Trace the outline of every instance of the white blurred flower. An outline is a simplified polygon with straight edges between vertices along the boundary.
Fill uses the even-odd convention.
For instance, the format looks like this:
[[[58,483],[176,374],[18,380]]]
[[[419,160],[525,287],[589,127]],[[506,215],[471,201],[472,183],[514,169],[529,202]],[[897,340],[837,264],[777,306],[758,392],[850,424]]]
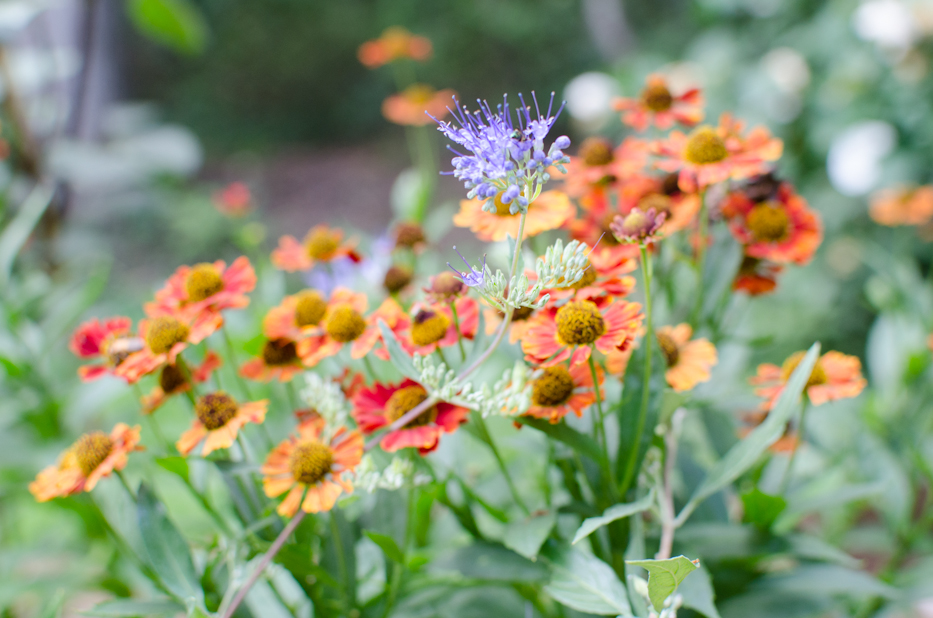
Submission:
[[[763,57],[761,63],[766,73],[779,89],[786,93],[798,93],[809,84],[811,76],[808,64],[803,56],[795,50],[787,47],[782,47],[771,50]]]
[[[564,97],[567,111],[572,118],[590,127],[597,129],[603,125],[614,113],[611,106],[612,100],[620,94],[617,81],[612,77],[604,73],[596,72],[586,72],[570,80],[564,90]]]
[[[885,49],[897,52],[906,51],[916,40],[920,34],[917,22],[908,6],[899,0],[869,0],[858,7],[853,15],[853,24],[856,34],[864,40],[873,42]]]
[[[827,172],[830,180],[836,190],[845,195],[854,196],[866,194],[877,184],[881,173],[881,162],[894,148],[896,141],[896,130],[888,123],[881,121],[866,121],[851,126],[837,136],[831,145],[827,159]]]

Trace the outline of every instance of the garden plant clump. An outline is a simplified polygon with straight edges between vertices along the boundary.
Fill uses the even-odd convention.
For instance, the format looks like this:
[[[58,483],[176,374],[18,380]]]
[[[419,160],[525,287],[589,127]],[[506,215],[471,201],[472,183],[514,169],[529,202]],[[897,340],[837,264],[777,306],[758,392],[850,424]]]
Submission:
[[[127,390],[120,422],[79,435],[27,485],[35,500],[75,511],[97,530],[108,551],[110,598],[88,611],[99,616],[185,615],[202,617],[631,616],[903,616],[922,599],[924,574],[929,575],[931,465],[927,342],[894,381],[910,386],[884,411],[856,356],[812,343],[751,366],[743,312],[798,279],[824,241],[823,217],[777,169],[784,145],[765,126],[751,126],[729,113],[710,118],[700,88],[678,89],[661,73],[648,76],[642,90],[613,104],[628,133],[620,140],[591,136],[577,144],[554,128],[565,108],[554,94],[515,94],[469,106],[452,92],[406,81],[399,64],[430,58],[431,42],[396,28],[359,48],[364,66],[398,71],[400,88],[381,108],[387,120],[405,127],[415,169],[407,204],[390,230],[391,250],[378,256],[377,243],[326,221],[309,221],[306,235],[282,235],[272,252],[178,266],[133,316],[96,315],[77,327],[68,341],[88,390],[105,381]],[[451,222],[489,246],[481,251],[439,245],[429,230],[437,176],[432,140],[444,137],[451,153],[440,171],[461,181],[464,193]],[[933,202],[923,188],[879,195],[871,214],[879,223],[920,225],[933,217]],[[249,189],[237,183],[218,196],[218,208],[231,218],[250,216]],[[896,546],[879,551],[858,534],[888,525]],[[365,283],[365,265],[377,264],[382,287]],[[847,420],[867,398],[867,422]],[[894,491],[878,470],[899,470]],[[162,418],[180,409],[185,426]],[[882,506],[893,490],[900,511]]]

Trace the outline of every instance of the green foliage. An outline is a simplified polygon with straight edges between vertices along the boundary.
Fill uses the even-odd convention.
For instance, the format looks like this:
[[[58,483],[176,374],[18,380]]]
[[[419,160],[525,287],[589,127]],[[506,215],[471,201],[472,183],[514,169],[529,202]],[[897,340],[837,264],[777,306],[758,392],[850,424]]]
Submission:
[[[673,594],[688,575],[699,568],[699,561],[693,561],[681,555],[677,557],[663,560],[645,560],[627,561],[628,565],[645,568],[649,573],[648,584],[649,597],[656,611],[660,611],[664,606],[665,601]]]
[[[191,55],[203,52],[208,42],[208,26],[198,6],[187,0],[127,0],[127,8],[130,19],[140,31],[159,43],[181,53]]]

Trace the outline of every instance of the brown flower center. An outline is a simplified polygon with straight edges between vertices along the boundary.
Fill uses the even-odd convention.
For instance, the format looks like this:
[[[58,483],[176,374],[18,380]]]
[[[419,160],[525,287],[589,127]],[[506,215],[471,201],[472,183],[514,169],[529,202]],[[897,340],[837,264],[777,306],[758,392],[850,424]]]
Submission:
[[[767,202],[754,206],[747,216],[746,224],[756,241],[765,242],[778,242],[786,239],[789,231],[790,219],[785,209],[778,204]]]
[[[330,472],[334,462],[334,453],[330,447],[320,442],[305,442],[296,446],[290,458],[289,467],[295,481],[307,485],[313,485],[319,482]]]
[[[789,379],[791,375],[806,355],[805,351],[798,351],[793,354],[784,361],[781,368],[781,375],[782,381],[786,383]],[[828,378],[821,363],[818,359],[804,388],[824,384],[828,382]]]
[[[413,275],[411,269],[404,266],[394,265],[387,270],[384,279],[384,286],[389,293],[393,294],[398,292],[405,288],[412,281]]]
[[[596,167],[606,165],[610,163],[614,160],[614,154],[611,142],[605,138],[599,137],[589,137],[582,142],[577,154],[584,162],[588,167]]]
[[[186,278],[185,285],[189,300],[195,302],[204,300],[224,289],[224,284],[221,276],[217,269],[210,263],[202,263],[191,268]]]
[[[452,272],[443,272],[433,277],[430,289],[424,291],[427,291],[438,296],[451,297],[457,296],[461,294],[465,291],[466,287],[461,278],[456,275]]]
[[[690,163],[701,165],[717,163],[727,158],[728,152],[723,141],[711,126],[703,126],[694,130],[688,138],[683,156]]]
[[[267,341],[264,345],[262,351],[262,356],[264,363],[268,366],[282,366],[290,364],[296,361],[298,357],[295,342],[287,339],[277,339]]]
[[[396,390],[386,404],[386,418],[391,422],[396,421],[428,398],[427,393],[424,388],[418,385],[412,385]],[[427,425],[435,421],[438,413],[436,405],[430,407],[405,426],[408,427],[415,427]]]
[[[659,82],[655,82],[646,87],[641,94],[642,101],[646,107],[652,111],[657,112],[665,111],[671,108],[673,101],[673,97],[671,93],[664,83]]]
[[[403,222],[398,225],[396,229],[396,247],[407,247],[411,248],[421,243],[425,242],[426,238],[423,230],[419,224],[412,222]]]
[[[202,396],[198,399],[195,408],[196,416],[206,429],[210,430],[214,430],[224,426],[235,416],[238,408],[237,403],[234,399],[222,391],[219,391]]]
[[[663,213],[670,214],[673,202],[670,196],[659,193],[650,193],[642,198],[637,205],[638,210],[645,212],[653,208],[658,213]]]
[[[607,326],[596,304],[588,300],[570,301],[558,310],[555,318],[558,338],[564,345],[590,345],[606,333]]]
[[[327,305],[321,294],[314,290],[305,290],[296,295],[298,299],[295,308],[295,319],[296,323],[299,327],[312,326],[318,325],[323,318],[326,312]]]
[[[545,369],[543,374],[532,383],[532,401],[535,406],[554,407],[567,403],[574,391],[574,382],[567,368],[562,365],[556,365]]]
[[[189,328],[184,324],[175,318],[168,316],[163,316],[152,319],[148,326],[146,337],[146,342],[152,352],[156,354],[165,354],[169,352],[175,344],[185,342],[189,334]]]
[[[511,204],[506,204],[501,201],[504,191],[499,191],[501,192],[497,193],[494,199],[494,203],[496,210],[495,214],[501,217],[517,216],[517,212],[514,216],[510,211]]]
[[[563,284],[563,278],[559,279],[557,289],[571,289],[578,290],[591,285],[596,281],[597,275],[591,262],[587,258],[585,269],[581,278],[572,284]]]
[[[613,212],[610,212],[603,217],[599,224],[602,234],[601,243],[608,246],[618,246],[621,244],[612,232],[611,225],[614,219],[617,215]]]
[[[188,382],[187,378],[183,371],[176,365],[167,364],[163,368],[159,376],[159,385],[164,394],[171,394],[180,391]]]
[[[672,367],[677,364],[679,357],[679,349],[675,341],[668,333],[662,332],[658,332],[656,335],[657,341],[668,367]]]
[[[308,256],[316,260],[327,260],[333,257],[339,247],[340,235],[327,229],[318,229],[313,231],[305,238],[305,246]]]
[[[446,334],[450,326],[450,320],[444,314],[430,310],[421,310],[414,317],[411,327],[411,340],[418,346],[426,346],[440,341]]]
[[[366,322],[362,315],[348,305],[340,305],[333,310],[326,320],[325,327],[326,332],[336,341],[343,343],[353,341],[364,333],[366,326]]]
[[[512,321],[524,321],[528,319],[534,312],[534,308],[526,306],[522,306],[517,308],[513,310],[513,314]]]
[[[73,452],[78,465],[85,477],[89,476],[97,467],[101,465],[112,451],[114,446],[113,440],[106,434],[100,431],[96,431],[82,435],[74,445]]]

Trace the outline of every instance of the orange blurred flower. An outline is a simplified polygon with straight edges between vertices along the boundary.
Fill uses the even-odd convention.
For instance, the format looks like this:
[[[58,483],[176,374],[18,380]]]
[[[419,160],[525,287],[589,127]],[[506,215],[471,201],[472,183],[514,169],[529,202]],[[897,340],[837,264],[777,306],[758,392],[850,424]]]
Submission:
[[[217,391],[199,397],[195,406],[196,418],[189,429],[177,440],[176,447],[182,455],[188,455],[203,441],[201,455],[206,456],[216,450],[228,448],[236,441],[239,430],[248,423],[260,424],[264,422],[269,400],[262,400],[240,404],[232,397],[223,391]]]
[[[222,359],[212,351],[208,351],[200,365],[190,369],[190,380],[186,370],[174,364],[168,364],[163,367],[159,375],[158,384],[152,389],[148,395],[144,395],[141,399],[143,414],[150,414],[160,407],[170,396],[190,391],[192,387],[192,383],[197,384],[206,382],[214,371],[222,365]]]
[[[220,213],[233,218],[240,218],[245,216],[252,210],[254,206],[250,190],[246,184],[242,182],[233,182],[215,193],[212,200],[215,207]]]
[[[92,491],[100,479],[108,476],[114,471],[122,470],[126,465],[129,453],[140,450],[140,426],[130,427],[123,423],[118,423],[109,434],[97,431],[84,434],[61,455],[57,464],[43,469],[29,486],[29,490],[38,502],[44,502],[56,497],[68,496],[84,491]]]
[[[342,230],[322,224],[316,226],[309,231],[301,244],[294,236],[288,235],[280,237],[278,246],[272,253],[271,258],[273,263],[277,268],[289,272],[303,271],[311,269],[319,262],[328,262],[338,258],[347,257],[356,262],[360,261],[360,256],[355,250],[356,240],[350,240],[344,241]]]
[[[692,329],[689,324],[683,323],[676,326],[664,326],[657,329],[656,335],[657,341],[667,365],[665,379],[674,391],[683,392],[691,390],[698,384],[709,380],[712,367],[717,363],[717,354],[715,346],[706,339],[702,338],[691,340]]]
[[[614,101],[613,106],[616,111],[623,112],[622,121],[638,131],[644,131],[651,125],[663,130],[670,129],[676,122],[686,126],[694,126],[703,119],[704,98],[699,88],[692,88],[676,96],[672,94],[664,77],[659,74],[650,74],[646,80],[646,86],[638,98],[619,98]]]
[[[268,382],[275,380],[282,382],[288,382],[305,370],[297,351],[297,343],[293,340],[284,337],[267,339],[264,343],[260,355],[249,360],[241,365],[239,371],[240,375],[250,380],[262,382]]]
[[[223,324],[223,318],[219,313],[203,312],[196,315],[188,315],[168,313],[141,320],[138,326],[139,337],[144,341],[142,349],[129,355],[116,369],[116,373],[131,382],[138,380],[141,376],[149,374],[166,364],[175,364],[182,351],[190,344],[198,344],[209,336]]]
[[[733,290],[744,292],[752,297],[769,293],[777,287],[777,277],[784,267],[756,258],[746,255],[743,258],[738,272],[733,282]]]
[[[822,355],[818,360],[805,386],[805,394],[813,405],[818,406],[829,401],[855,397],[863,390],[867,383],[861,373],[861,366],[859,358],[834,351],[830,351]],[[787,381],[806,353],[802,351],[789,356],[780,367],[773,364],[765,364],[759,365],[756,376],[750,379],[750,383],[756,386],[755,394],[766,399],[761,405],[762,410],[770,410],[782,392]]]
[[[169,314],[187,316],[190,320],[205,312],[219,312],[226,309],[245,308],[249,303],[248,293],[254,289],[256,284],[256,274],[248,258],[241,255],[228,268],[225,262],[219,260],[213,263],[203,263],[193,266],[181,265],[155,295],[155,302],[147,303],[145,308],[147,315],[154,316]]]
[[[598,247],[589,253],[586,267],[583,273],[583,277],[574,283],[567,286],[543,290],[541,294],[548,293],[553,301],[561,300],[569,298],[587,298],[592,299],[605,296],[612,297],[619,297],[627,295],[635,286],[635,279],[627,274],[637,269],[637,263],[621,253],[608,250],[602,250]]]
[[[435,123],[435,119],[441,119],[449,113],[448,107],[457,93],[451,89],[436,90],[427,84],[413,84],[400,93],[388,96],[382,103],[382,114],[389,121],[402,126],[424,126]]]
[[[426,390],[414,381],[407,379],[396,385],[377,384],[361,390],[353,397],[353,416],[361,430],[366,434],[370,434],[400,418],[428,398]],[[389,432],[381,438],[380,446],[387,452],[394,452],[404,448],[418,448],[421,455],[435,450],[443,433],[451,433],[467,420],[469,410],[446,402],[439,402],[427,409],[417,418],[402,428]]]
[[[672,131],[668,137],[654,144],[654,151],[660,158],[656,163],[657,168],[670,172],[679,172],[678,182],[680,189],[686,192],[698,192],[711,185],[730,179],[738,180],[765,173],[768,169],[768,163],[776,160],[782,155],[783,145],[779,139],[773,138],[765,127],[756,127],[743,136],[744,125],[727,114],[723,114],[717,127],[706,125],[700,126],[687,135],[679,131]]]
[[[582,142],[575,156],[571,156],[569,162],[565,164],[566,173],[562,178],[563,183],[561,189],[573,197],[579,197],[592,190],[597,190],[622,182],[639,173],[645,168],[650,150],[649,143],[634,137],[627,137],[618,147],[614,148],[608,139],[601,137],[589,137]]]
[[[421,36],[413,35],[402,27],[394,26],[385,30],[378,39],[368,41],[362,44],[358,51],[358,58],[363,65],[371,69],[382,66],[398,59],[407,58],[419,61],[424,61],[432,55],[432,46],[430,40]]]
[[[453,218],[455,225],[468,228],[475,233],[478,239],[485,242],[496,242],[505,240],[507,235],[517,238],[520,221],[520,214],[510,214],[510,205],[504,204],[500,201],[501,191],[494,200],[496,212],[492,213],[481,210],[485,201],[481,199],[461,200],[460,210]],[[559,228],[575,215],[575,208],[565,194],[557,191],[545,191],[533,202],[528,207],[524,230],[524,237],[529,238],[543,232]]]
[[[532,391],[530,408],[525,415],[547,420],[553,424],[558,422],[567,414],[571,412],[578,417],[582,416],[584,410],[596,401],[595,386],[590,368],[584,364],[573,365],[569,369],[560,363],[541,370],[541,374],[531,382]],[[601,387],[604,377],[602,369],[597,367],[597,375],[600,386],[600,393],[602,397]]]
[[[754,258],[765,259],[775,263],[794,263],[802,265],[810,261],[822,240],[822,226],[819,214],[809,208],[805,200],[795,192],[790,184],[782,182],[773,200],[753,201],[742,190],[729,194],[722,205],[722,213],[729,221],[729,227],[736,239],[745,246],[746,254]]]
[[[475,299],[468,297],[461,297],[452,303],[457,313],[456,321],[449,304],[439,303],[427,305],[419,304],[414,307],[406,328],[400,329],[400,341],[409,352],[426,356],[441,348],[457,346],[460,338],[472,340],[475,336],[478,327],[479,305]]]
[[[114,317],[101,321],[95,318],[82,324],[75,330],[69,343],[69,349],[78,357],[83,359],[100,358],[103,362],[99,364],[86,365],[79,367],[78,374],[83,382],[93,381],[105,375],[118,375],[116,370],[130,354],[140,351],[144,345],[143,340],[131,333],[132,323],[128,317]],[[131,382],[135,381],[121,375],[121,377]]]
[[[379,339],[379,331],[373,322],[365,317],[369,301],[364,293],[358,293],[342,286],[334,290],[327,304],[325,314],[314,334],[299,341],[297,347],[297,353],[306,367],[313,367],[323,359],[337,354],[345,344],[350,344],[352,359],[360,359],[368,353]]]
[[[871,198],[869,214],[873,220],[880,224],[888,226],[919,225],[929,222],[933,217],[933,186],[922,186],[920,187],[897,187],[884,189],[874,194]]]
[[[261,469],[265,495],[273,498],[289,492],[276,509],[280,516],[289,517],[295,515],[300,507],[304,512],[313,513],[328,511],[333,507],[341,493],[352,493],[353,487],[349,479],[343,478],[346,473],[352,473],[361,460],[364,446],[362,436],[358,430],[349,431],[344,427],[337,427],[329,441],[321,438],[324,427],[323,419],[319,418],[299,424],[297,436],[290,436],[271,451]]]
[[[559,308],[540,311],[529,324],[521,346],[527,361],[540,366],[551,366],[569,360],[572,366],[588,361],[594,347],[605,354],[623,350],[640,330],[644,316],[640,311],[640,304],[604,297],[592,300],[573,300]]]

